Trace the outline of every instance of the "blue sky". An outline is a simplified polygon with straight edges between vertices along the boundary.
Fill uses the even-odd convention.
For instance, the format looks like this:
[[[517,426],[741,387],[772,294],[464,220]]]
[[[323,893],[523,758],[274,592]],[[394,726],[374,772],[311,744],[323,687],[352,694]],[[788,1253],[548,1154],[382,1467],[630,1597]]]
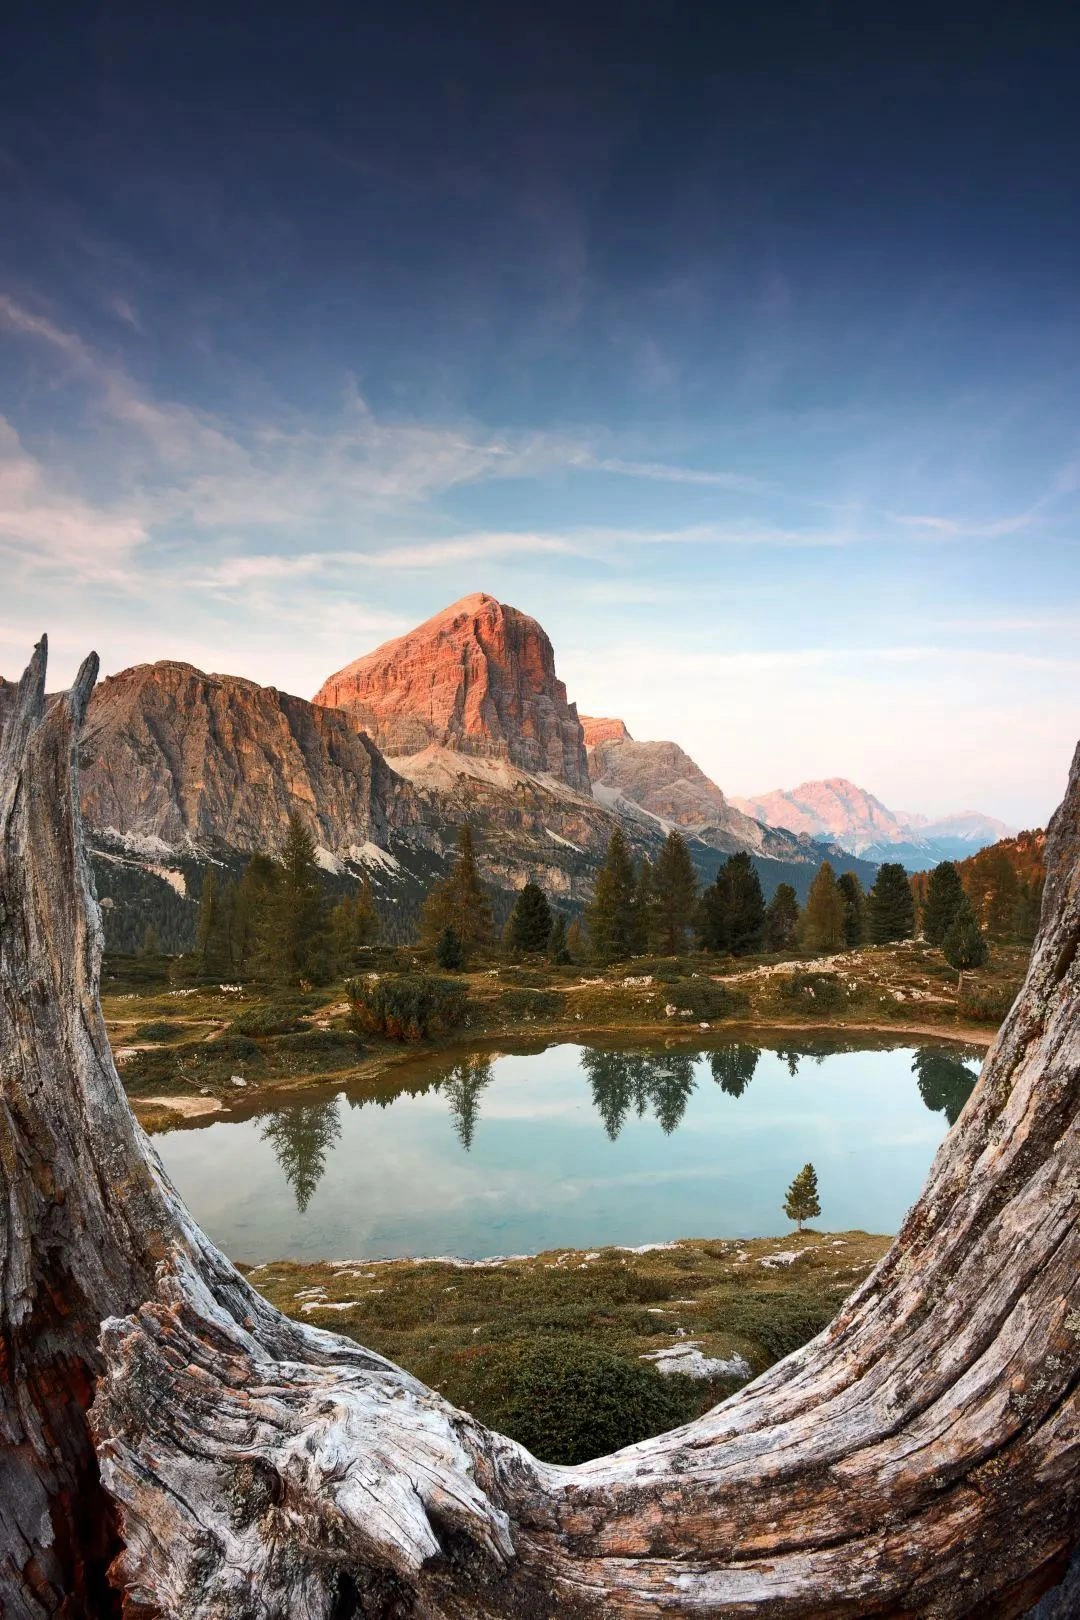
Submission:
[[[465,593],[482,588],[538,616],[554,640],[560,671],[583,712],[622,714],[636,736],[674,736],[731,793],[844,773],[898,807],[934,814],[973,805],[1023,825],[1044,821],[1059,797],[1077,734],[1080,660],[1080,207],[1079,36],[1037,12],[888,20],[865,7],[764,7],[758,20],[703,6],[435,7],[124,13],[108,5],[15,19],[0,51],[0,671],[15,674],[40,629],[50,630],[58,681],[93,644],[108,671],[166,656],[311,694],[330,670]]]

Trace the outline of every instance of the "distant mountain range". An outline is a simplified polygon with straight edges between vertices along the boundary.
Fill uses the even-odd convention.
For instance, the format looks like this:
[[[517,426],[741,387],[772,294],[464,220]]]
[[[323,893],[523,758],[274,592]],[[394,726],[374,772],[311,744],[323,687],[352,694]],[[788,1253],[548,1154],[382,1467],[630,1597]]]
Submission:
[[[731,803],[748,815],[772,827],[786,828],[818,840],[829,840],[869,861],[898,861],[914,872],[944,860],[961,859],[988,845],[1015,835],[1016,829],[978,811],[963,811],[938,819],[888,809],[877,797],[842,777],[805,783],[790,791],[779,790],[750,798],[732,798]]]
[[[457,827],[466,817],[475,825],[482,868],[501,912],[529,876],[572,913],[587,900],[614,825],[622,825],[635,853],[655,855],[671,827],[683,831],[702,882],[708,882],[729,853],[748,851],[769,894],[784,880],[804,897],[824,858],[871,883],[880,857],[932,862],[948,837],[968,852],[997,836],[1000,825],[975,816],[935,825],[897,816],[846,782],[825,783],[755,801],[731,800],[674,741],[636,741],[620,719],[581,719],[556,672],[552,643],[534,618],[477,592],[328,677],[312,702],[235,676],[209,674],[175,661],[139,666],[103,681],[92,698],[83,745],[82,796],[110,944],[120,950],[136,947],[149,920],[168,949],[191,942],[201,873],[210,861],[238,871],[251,851],[278,848],[291,812],[299,812],[313,833],[328,882],[345,887],[366,874],[375,886],[389,937],[407,938],[425,888],[447,868]],[[13,688],[0,678],[0,724]]]

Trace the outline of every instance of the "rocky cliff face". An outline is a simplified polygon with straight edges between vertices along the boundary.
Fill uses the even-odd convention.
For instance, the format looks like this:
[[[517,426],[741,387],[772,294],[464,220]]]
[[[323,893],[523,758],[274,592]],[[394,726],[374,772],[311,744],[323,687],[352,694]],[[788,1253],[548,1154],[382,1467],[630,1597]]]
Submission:
[[[84,813],[92,832],[115,834],[135,848],[159,841],[173,849],[275,850],[280,844],[290,812],[299,810],[319,844],[331,854],[345,857],[369,844],[384,847],[390,833],[422,827],[422,806],[414,790],[391,770],[370,740],[358,734],[347,715],[236,677],[205,674],[186,664],[168,662],[135,667],[103,682],[93,694],[83,744],[82,788]]]
[[[481,592],[461,600],[407,634],[376,649],[327,679],[316,695],[315,703],[345,709],[389,757],[410,756],[435,745],[465,754],[501,760],[528,772],[547,774],[586,794],[590,787],[581,723],[555,671],[554,650],[537,621]]]
[[[732,806],[721,790],[679,745],[669,741],[634,741],[621,719],[589,720],[582,720],[588,743],[589,770],[595,798],[618,813],[640,813],[693,834],[711,847],[727,853],[744,850],[775,858],[802,861],[809,857],[795,836],[776,833]]]

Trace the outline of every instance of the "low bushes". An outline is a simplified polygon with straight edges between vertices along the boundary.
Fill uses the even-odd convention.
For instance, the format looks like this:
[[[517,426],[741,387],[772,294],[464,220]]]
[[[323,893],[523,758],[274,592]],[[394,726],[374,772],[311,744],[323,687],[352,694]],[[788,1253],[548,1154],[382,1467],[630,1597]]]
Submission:
[[[686,1420],[696,1410],[692,1380],[662,1375],[636,1359],[602,1349],[581,1338],[566,1336],[536,1339],[523,1345],[497,1346],[485,1359],[484,1377],[491,1391],[485,1416],[499,1431],[512,1436],[545,1462],[570,1465],[581,1463],[664,1431]]]
[[[776,982],[776,993],[782,1004],[817,1014],[829,1014],[839,1011],[847,1005],[847,991],[838,974],[824,972],[795,972],[779,976]]]
[[[510,1021],[526,1021],[543,1018],[557,1018],[564,1013],[566,1000],[565,993],[558,991],[529,987],[507,989],[501,993],[494,1005],[494,1010],[498,1018]]]
[[[271,1003],[263,1003],[246,1010],[232,1021],[231,1028],[235,1033],[260,1038],[288,1034],[304,1028],[304,1017],[310,1013],[312,1004],[306,1000],[295,996],[281,996]]]
[[[351,1005],[350,1026],[359,1035],[378,1035],[398,1041],[416,1041],[456,1029],[464,1022],[468,1004],[466,986],[451,979],[420,973],[349,981],[347,988]]]
[[[1020,984],[1010,985],[982,985],[977,982],[966,981],[960,989],[957,1006],[961,1018],[998,1025],[1007,1016],[1020,989]]]
[[[783,1291],[748,1291],[735,1294],[712,1325],[717,1329],[755,1341],[765,1350],[770,1360],[779,1360],[802,1346],[829,1325],[844,1297],[842,1289],[831,1295],[790,1288]]]
[[[709,977],[685,979],[670,985],[668,992],[671,1001],[679,1011],[689,1011],[697,1020],[710,1020],[736,1017],[745,1012],[749,1006],[748,997],[742,992],[726,988]]]
[[[167,1041],[182,1033],[182,1027],[165,1020],[149,1022],[136,1027],[135,1032],[136,1039],[155,1043]]]

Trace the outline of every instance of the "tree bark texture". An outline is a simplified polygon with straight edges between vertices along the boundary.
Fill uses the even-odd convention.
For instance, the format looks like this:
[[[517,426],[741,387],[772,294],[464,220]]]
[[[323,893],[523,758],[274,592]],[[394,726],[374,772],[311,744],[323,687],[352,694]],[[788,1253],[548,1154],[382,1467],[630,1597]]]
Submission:
[[[78,816],[76,741],[97,666],[89,659],[70,694],[46,704],[42,645],[21,682],[0,746],[0,1608],[14,1619],[123,1613],[131,1620],[293,1620],[727,1616],[771,1620],[1022,1615],[1064,1573],[1080,1529],[1080,960],[1080,749],[1050,836],[1042,925],[1024,988],[987,1057],[979,1083],[890,1251],[819,1337],[695,1423],[577,1468],[545,1466],[373,1353],[276,1313],[194,1226],[126,1105],[97,1004],[102,934]]]

